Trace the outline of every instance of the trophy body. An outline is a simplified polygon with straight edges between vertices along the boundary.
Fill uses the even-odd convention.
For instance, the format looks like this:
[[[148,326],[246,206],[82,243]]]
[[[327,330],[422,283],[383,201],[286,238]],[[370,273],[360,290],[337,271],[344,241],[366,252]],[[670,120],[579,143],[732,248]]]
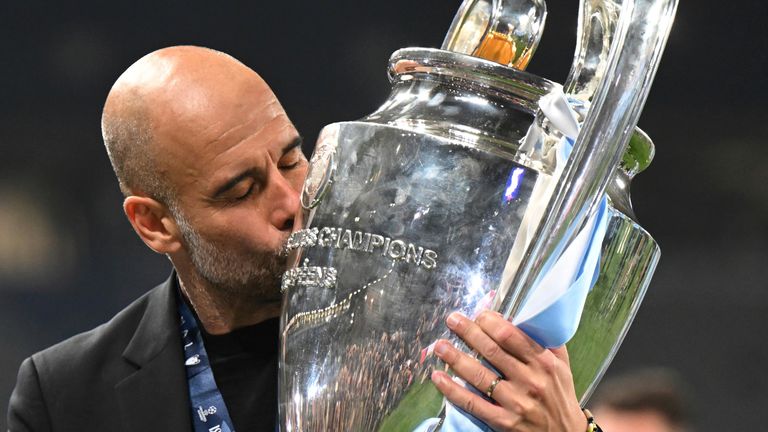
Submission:
[[[555,156],[566,140],[546,121],[538,108],[541,98],[563,91],[559,84],[490,61],[451,51],[413,48],[397,51],[390,60],[391,95],[377,111],[360,121],[330,124],[320,133],[302,194],[302,208],[288,245],[290,267],[284,276],[279,387],[280,426],[282,431],[412,431],[443,414],[444,400],[429,379],[431,371],[446,367],[432,354],[431,345],[443,337],[463,346],[444,326],[445,316],[456,309],[471,317],[486,309],[509,311],[509,305],[521,303],[527,293],[513,284],[529,270],[530,256],[550,215],[553,199],[561,196],[562,180],[569,172]],[[616,352],[641,301],[660,253],[654,240],[634,221],[625,186],[633,173],[614,163],[605,177],[609,201],[599,278],[587,299],[579,330],[569,346],[578,395],[584,400]]]
[[[291,400],[284,408],[304,430],[379,430],[391,413],[398,410],[411,391],[435,394],[429,376],[437,358],[420,354],[439,338],[448,336],[443,325],[446,311],[457,309],[467,311],[479,307],[499,283],[514,239],[515,228],[519,225],[538,173],[508,160],[455,143],[389,126],[360,122],[328,126],[337,140],[339,185],[333,184],[311,221],[317,241],[302,251],[299,265],[286,276],[288,313],[284,327],[283,379],[295,386],[289,390],[293,395],[306,395],[308,400]],[[507,199],[505,194],[511,175],[520,180],[515,198]],[[306,273],[317,275],[317,271],[336,274],[315,286],[314,279],[307,284]],[[431,410],[426,418],[438,416],[441,398]],[[351,190],[339,184],[356,184]]]
[[[511,250],[535,188],[543,173],[516,160],[517,145],[532,122],[533,112],[511,98],[525,98],[525,94],[481,95],[470,80],[464,88],[454,77],[426,75],[413,76],[393,70],[394,93],[382,109],[362,121],[333,124],[324,129],[319,139],[302,203],[307,207],[293,257],[297,265],[284,276],[285,288],[281,382],[283,421],[299,430],[414,430],[422,421],[440,414],[442,398],[428,379],[432,370],[441,367],[429,346],[440,338],[450,337],[443,323],[447,312],[459,309],[469,314],[489,307],[508,267]],[[394,56],[393,68],[401,62],[455,61],[465,56],[430,50],[417,50]],[[478,119],[486,122],[492,118],[508,126],[505,137],[483,135],[486,131],[472,127]],[[461,101],[475,97],[483,116]],[[552,84],[536,80],[541,95]]]

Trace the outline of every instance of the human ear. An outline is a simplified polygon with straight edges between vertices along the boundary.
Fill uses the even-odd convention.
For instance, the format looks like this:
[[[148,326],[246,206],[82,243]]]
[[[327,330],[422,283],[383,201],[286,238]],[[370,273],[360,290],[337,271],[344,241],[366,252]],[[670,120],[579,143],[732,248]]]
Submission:
[[[137,234],[146,245],[155,252],[163,254],[170,254],[179,250],[182,246],[179,232],[174,219],[165,205],[152,198],[141,196],[128,196],[123,203],[124,211],[129,221]]]

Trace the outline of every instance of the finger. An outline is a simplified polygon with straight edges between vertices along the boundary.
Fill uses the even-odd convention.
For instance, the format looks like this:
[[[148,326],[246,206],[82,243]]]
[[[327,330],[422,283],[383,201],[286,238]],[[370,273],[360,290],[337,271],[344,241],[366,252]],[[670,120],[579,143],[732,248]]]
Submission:
[[[542,355],[547,355],[548,351],[531,338],[516,326],[506,319],[499,313],[490,311],[484,311],[477,317],[476,322],[480,329],[490,337],[493,341],[499,345],[510,355],[527,364],[532,362]]]
[[[449,375],[441,371],[433,371],[431,379],[440,392],[453,404],[468,413],[478,418],[496,430],[513,430],[510,426],[515,424],[519,420],[519,416],[506,410],[500,406],[495,405],[453,381]]]
[[[565,364],[570,365],[569,355],[565,344],[560,347],[554,348],[549,349],[557,358],[565,363]]]
[[[446,340],[439,340],[435,346],[435,352],[437,356],[450,366],[453,371],[461,378],[474,387],[483,394],[487,394],[492,384],[495,380],[500,378],[497,373],[484,366],[480,361],[473,357],[460,351],[454,347]],[[509,387],[511,385],[506,381],[501,380],[497,383],[490,396],[504,406],[512,394]]]
[[[454,312],[449,315],[446,322],[449,328],[453,331],[473,349],[477,351],[480,355],[498,369],[506,376],[510,376],[516,373],[518,368],[522,365],[520,361],[508,353],[477,324],[460,313]]]

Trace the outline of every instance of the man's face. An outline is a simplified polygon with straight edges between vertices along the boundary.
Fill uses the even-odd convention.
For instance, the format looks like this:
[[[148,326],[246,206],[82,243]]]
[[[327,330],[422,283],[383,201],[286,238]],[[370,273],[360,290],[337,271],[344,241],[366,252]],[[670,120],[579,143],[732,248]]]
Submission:
[[[229,71],[223,76],[217,76],[216,70],[209,71],[210,83],[187,91],[183,107],[178,104],[170,115],[175,121],[155,126],[162,136],[170,137],[163,144],[169,157],[161,162],[165,175],[176,188],[177,200],[173,209],[183,240],[185,250],[199,274],[224,292],[240,298],[250,296],[259,301],[279,300],[279,279],[284,269],[285,259],[280,253],[291,230],[294,216],[299,208],[299,191],[307,171],[307,162],[301,150],[299,135],[273,94],[259,77],[247,70],[233,74]]]
[[[595,410],[595,417],[601,428],[606,431],[615,432],[680,432],[679,429],[673,426],[660,414],[654,411],[649,410],[639,411],[621,411],[608,408]]]

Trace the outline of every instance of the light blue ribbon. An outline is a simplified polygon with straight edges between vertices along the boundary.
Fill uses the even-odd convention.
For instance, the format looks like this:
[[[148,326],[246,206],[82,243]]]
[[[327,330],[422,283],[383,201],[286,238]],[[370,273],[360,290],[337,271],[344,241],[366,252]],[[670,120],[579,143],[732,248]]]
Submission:
[[[581,261],[576,272],[575,277],[563,294],[541,311],[523,321],[516,323],[518,327],[543,347],[551,348],[562,346],[572,338],[577,331],[584,305],[588,294],[595,284],[599,275],[602,245],[607,229],[608,215],[608,207],[607,198],[603,196],[595,213],[590,219],[584,229],[591,229],[586,247],[580,257]],[[540,290],[546,290],[547,286],[542,285],[541,281],[548,272],[555,271],[559,265],[565,264],[563,258],[567,253],[567,249],[563,254],[547,263],[528,297],[527,301]],[[563,147],[566,157],[570,154],[573,144],[572,139],[567,139]],[[569,247],[577,247],[572,243]],[[526,309],[524,302],[522,310]]]

